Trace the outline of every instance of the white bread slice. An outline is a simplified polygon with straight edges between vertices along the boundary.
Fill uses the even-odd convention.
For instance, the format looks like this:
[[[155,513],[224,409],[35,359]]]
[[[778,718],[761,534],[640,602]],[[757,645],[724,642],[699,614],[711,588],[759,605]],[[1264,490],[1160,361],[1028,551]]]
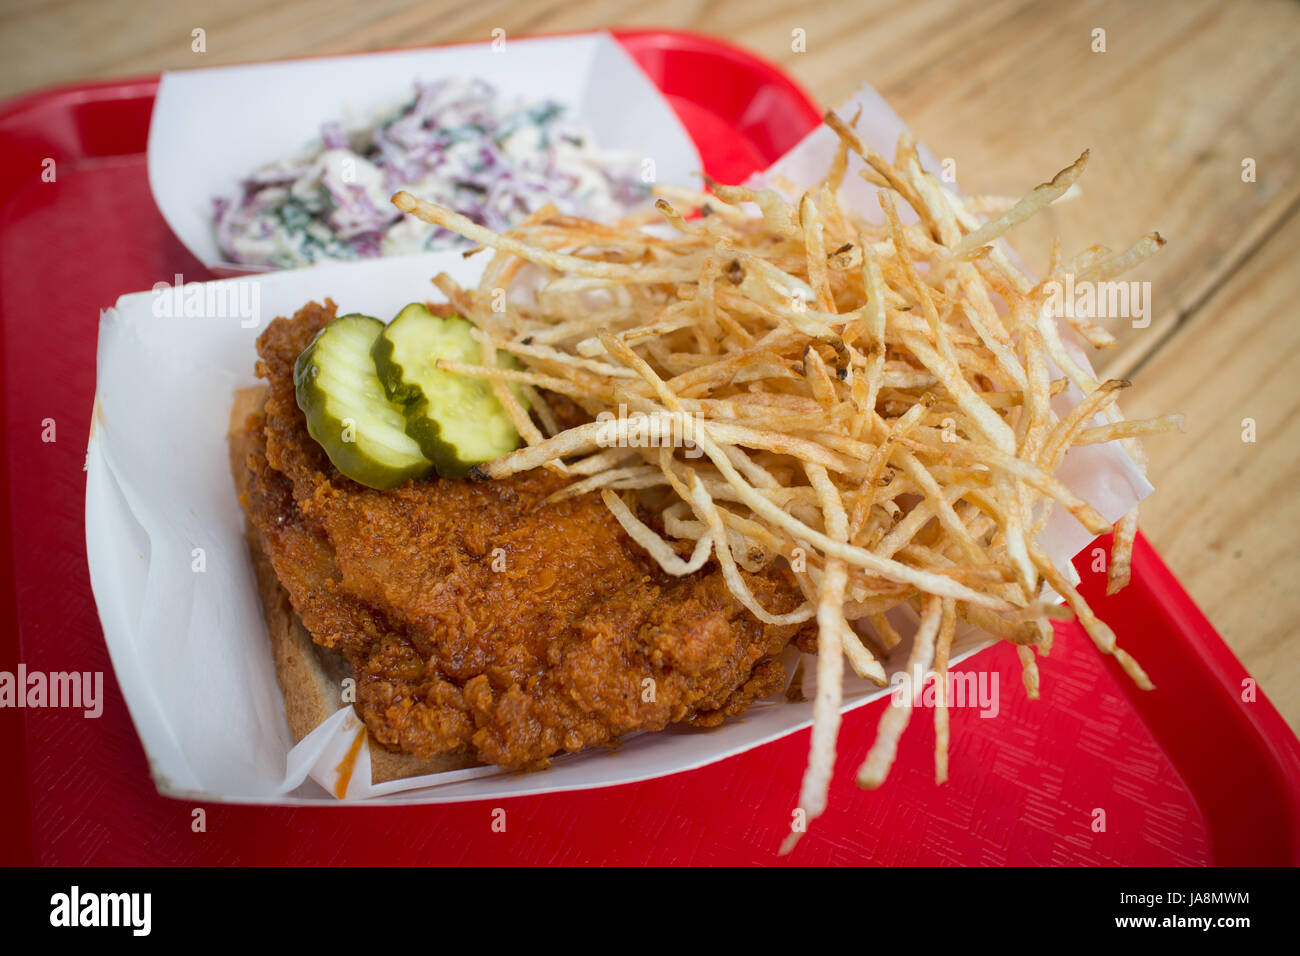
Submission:
[[[315,644],[296,613],[265,552],[256,528],[246,520],[246,533],[271,644],[278,683],[282,689],[289,726],[295,741],[300,741],[341,706],[344,680],[353,674],[344,656]],[[242,504],[248,486],[249,472],[247,458],[253,436],[248,430],[249,417],[262,408],[266,395],[265,386],[236,390],[230,422],[229,445],[232,474]],[[429,759],[388,751],[370,737],[369,744],[373,784],[471,766],[477,762],[468,756],[442,756]]]

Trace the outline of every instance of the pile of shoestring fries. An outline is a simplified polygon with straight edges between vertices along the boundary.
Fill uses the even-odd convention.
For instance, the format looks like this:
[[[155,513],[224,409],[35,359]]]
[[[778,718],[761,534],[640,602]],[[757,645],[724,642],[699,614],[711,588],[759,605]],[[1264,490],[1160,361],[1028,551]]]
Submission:
[[[1018,201],[963,200],[921,169],[914,141],[904,135],[890,164],[832,112],[826,119],[840,139],[825,181],[789,204],[776,191],[712,184],[710,193],[658,186],[655,210],[610,226],[542,210],[503,235],[402,191],[393,198],[398,208],[496,250],[475,289],[463,289],[443,273],[433,282],[476,329],[485,364],[439,363],[447,371],[488,378],[525,442],[518,450],[474,470],[481,480],[546,466],[573,479],[560,495],[597,491],[624,529],[671,575],[689,574],[715,558],[734,597],[769,625],[816,621],[818,647],[812,742],[798,805],[809,822],[825,809],[840,719],[844,658],[858,674],[885,685],[881,657],[902,640],[885,613],[906,604],[918,620],[907,673],[936,673],[936,780],[947,779],[948,720],[943,695],[952,640],[959,620],[1017,644],[1029,696],[1038,696],[1036,657],[1051,648],[1051,618],[1074,615],[1100,651],[1114,656],[1140,687],[1152,684],[1036,541],[1054,508],[1064,508],[1095,535],[1113,530],[1097,511],[1053,476],[1071,446],[1121,440],[1141,466],[1140,435],[1178,430],[1179,416],[1127,422],[1115,402],[1125,381],[1099,381],[1069,355],[1046,291],[1048,282],[1105,282],[1138,264],[1164,243],[1154,232],[1119,254],[1095,245],[1066,262],[1055,243],[1046,277],[1036,283],[1019,270],[998,237],[1066,193],[1085,168],[1087,154]],[[806,599],[795,611],[775,615],[756,601],[739,569],[757,573],[779,559],[790,568]],[[912,708],[907,700],[887,709],[857,781],[873,788],[885,779]],[[878,189],[880,223],[840,201],[850,153],[866,161],[859,174]],[[1127,584],[1137,523],[1136,509],[1115,523],[1108,591]],[[594,421],[562,430],[542,392],[568,396]],[[1080,338],[1099,348],[1115,344],[1108,331],[1077,317],[1068,321]],[[652,423],[674,428],[687,448],[635,440]],[[1052,398],[1072,385],[1082,397],[1064,417],[1053,411]],[[522,367],[497,367],[495,349],[515,355]],[[527,409],[506,385],[513,381],[527,398]],[[638,514],[657,515],[660,532]]]

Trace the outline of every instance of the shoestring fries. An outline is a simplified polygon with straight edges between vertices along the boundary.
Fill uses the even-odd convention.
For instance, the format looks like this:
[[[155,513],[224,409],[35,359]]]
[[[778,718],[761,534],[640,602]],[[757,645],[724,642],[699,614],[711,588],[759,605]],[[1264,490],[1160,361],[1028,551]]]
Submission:
[[[574,483],[561,494],[596,492],[620,524],[670,575],[690,574],[715,558],[735,598],[768,623],[815,622],[819,653],[811,748],[799,800],[808,822],[825,810],[838,733],[843,665],[885,687],[881,658],[903,640],[885,614],[906,607],[918,621],[908,663],[945,673],[956,624],[962,621],[1017,644],[1028,694],[1038,696],[1037,656],[1050,649],[1051,619],[1074,614],[1099,650],[1114,656],[1139,687],[1151,688],[1150,680],[1036,542],[1052,508],[1059,504],[1095,534],[1115,530],[1109,588],[1128,583],[1137,509],[1112,526],[1053,475],[1075,445],[1119,440],[1143,466],[1138,438],[1181,429],[1179,415],[1129,423],[1114,401],[1129,382],[1097,380],[1069,356],[1049,305],[1048,282],[1109,278],[1142,261],[1164,242],[1154,232],[1118,255],[1097,245],[1066,262],[1054,244],[1048,276],[1037,283],[1017,268],[999,240],[1010,229],[1076,188],[1088,152],[1021,199],[962,200],[921,169],[913,139],[901,137],[893,163],[865,145],[847,122],[832,113],[825,120],[841,140],[826,181],[789,203],[776,192],[710,183],[709,193],[670,186],[656,189],[659,228],[648,234],[644,215],[607,226],[542,210],[506,234],[495,233],[454,212],[399,191],[395,206],[495,251],[479,285],[469,290],[440,274],[434,283],[473,325],[486,361],[499,349],[515,355],[520,368],[443,363],[449,371],[487,378],[518,417],[527,417],[505,384],[523,385],[547,431],[522,427],[523,447],[473,470],[475,480],[496,479],[539,466],[562,470]],[[787,565],[807,599],[792,612],[774,615],[754,599],[738,569],[759,570],[775,562]],[[888,774],[912,706],[908,700],[887,709],[857,781],[878,787]],[[867,162],[860,175],[878,187],[880,222],[842,203],[838,188],[850,153]],[[567,396],[582,407],[592,423],[560,430],[543,392]],[[947,779],[948,716],[941,693],[936,711],[936,781]],[[1062,419],[1050,401],[1072,384],[1085,398]],[[1093,346],[1114,344],[1106,331],[1081,320],[1074,329]],[[659,516],[660,531],[638,517],[639,508]],[[645,440],[646,434],[672,434],[673,444]],[[917,222],[903,222],[902,203]]]

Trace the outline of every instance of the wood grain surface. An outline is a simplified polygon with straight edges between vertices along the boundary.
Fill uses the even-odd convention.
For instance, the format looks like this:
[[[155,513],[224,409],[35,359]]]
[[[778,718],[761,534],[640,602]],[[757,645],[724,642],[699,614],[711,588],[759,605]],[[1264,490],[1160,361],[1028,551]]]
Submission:
[[[753,50],[789,71],[822,106],[834,105],[864,80],[876,87],[938,156],[953,158],[959,183],[967,192],[1020,194],[1092,148],[1080,198],[1059,204],[1012,235],[1031,267],[1041,268],[1053,234],[1069,253],[1095,242],[1118,248],[1157,228],[1170,242],[1133,277],[1151,282],[1152,321],[1145,329],[1120,319],[1109,324],[1120,345],[1096,358],[1099,370],[1135,381],[1125,405],[1131,417],[1185,411],[1186,434],[1147,442],[1157,494],[1144,509],[1144,531],[1294,728],[1300,728],[1300,543],[1300,424],[1300,270],[1294,268],[1300,245],[1300,5],[1286,0],[1049,3],[1006,0],[911,2],[704,2],[618,3],[601,0],[528,3],[385,0],[231,0],[223,3],[152,0],[1,0],[0,5],[0,98],[55,83],[269,59],[487,39],[496,27],[513,36],[618,26],[664,26],[715,34]],[[204,30],[206,52],[192,51],[192,30]],[[1256,442],[1241,440],[1246,418],[1256,421]],[[1253,159],[1255,182],[1243,181],[1243,163]],[[807,38],[802,53],[791,40],[797,29]],[[1105,31],[1105,52],[1096,51],[1097,30]]]

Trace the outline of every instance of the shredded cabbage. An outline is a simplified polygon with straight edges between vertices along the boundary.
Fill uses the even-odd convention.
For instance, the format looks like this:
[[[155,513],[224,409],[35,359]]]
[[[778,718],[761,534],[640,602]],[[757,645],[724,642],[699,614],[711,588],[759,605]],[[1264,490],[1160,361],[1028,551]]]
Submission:
[[[639,178],[639,159],[626,153],[600,149],[588,130],[566,117],[563,105],[548,100],[502,103],[492,85],[477,79],[450,78],[416,85],[414,99],[379,122],[347,130],[340,121],[323,124],[319,140],[297,157],[265,165],[242,180],[239,196],[214,198],[215,231],[221,251],[233,263],[290,268],[327,259],[353,259],[466,246],[464,238],[397,212],[388,199],[400,188],[455,210],[494,231],[502,232],[550,201],[563,213],[601,219],[617,218],[646,201],[650,187]]]

